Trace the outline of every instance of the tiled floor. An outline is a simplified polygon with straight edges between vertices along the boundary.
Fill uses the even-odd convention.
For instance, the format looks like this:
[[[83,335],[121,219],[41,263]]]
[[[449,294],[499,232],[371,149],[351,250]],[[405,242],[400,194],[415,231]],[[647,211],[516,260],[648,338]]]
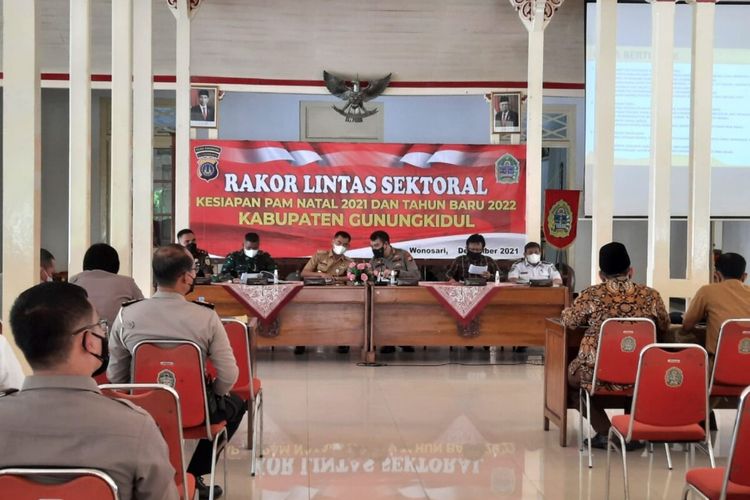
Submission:
[[[244,422],[229,448],[231,498],[284,499],[491,499],[605,499],[605,451],[594,450],[594,468],[589,470],[584,460],[579,462],[577,413],[570,411],[569,447],[560,448],[555,426],[547,433],[542,428],[543,367],[538,365],[541,351],[530,349],[527,355],[495,351],[432,349],[411,354],[401,352],[380,357],[389,366],[357,367],[358,354],[340,355],[333,349],[309,350],[305,356],[294,356],[289,349],[259,352],[259,370],[265,393],[264,457],[257,477],[250,478]],[[678,499],[682,490],[686,468],[709,464],[705,454],[673,451],[674,471],[667,470],[663,445],[650,454],[644,451],[628,453],[631,499]],[[735,414],[731,411],[720,411],[715,448],[719,465],[724,463]],[[612,499],[624,498],[620,461],[613,455]],[[450,362],[476,365],[417,366]]]

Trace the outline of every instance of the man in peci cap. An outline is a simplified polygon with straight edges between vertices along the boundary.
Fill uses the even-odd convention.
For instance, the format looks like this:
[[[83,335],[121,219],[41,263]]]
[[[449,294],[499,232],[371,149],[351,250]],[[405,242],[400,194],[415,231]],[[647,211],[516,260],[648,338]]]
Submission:
[[[663,301],[657,291],[644,285],[633,283],[632,277],[634,273],[628,253],[624,245],[618,242],[611,242],[601,247],[599,254],[599,273],[602,283],[589,287],[582,291],[571,306],[562,311],[562,323],[569,328],[576,328],[582,325],[588,325],[581,343],[577,357],[568,366],[568,384],[576,389],[571,392],[578,406],[579,387],[589,388],[591,384],[598,345],[598,337],[601,325],[607,318],[647,318],[653,320],[657,328],[657,336],[666,334],[670,324],[669,317]],[[591,399],[591,424],[597,433],[592,439],[592,447],[606,449],[607,437],[610,426],[610,422],[603,408],[597,406],[595,399]],[[642,447],[640,443],[632,442],[628,444],[628,451]],[[615,391],[624,387],[601,381]]]
[[[518,113],[510,108],[509,98],[506,96],[501,96],[499,100],[499,109],[495,115],[496,126],[501,127],[518,127],[519,123],[518,117]]]

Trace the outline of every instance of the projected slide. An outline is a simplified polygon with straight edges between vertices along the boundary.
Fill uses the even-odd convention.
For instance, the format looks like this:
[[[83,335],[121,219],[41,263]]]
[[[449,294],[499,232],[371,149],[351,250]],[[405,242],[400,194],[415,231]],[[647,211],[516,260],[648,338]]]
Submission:
[[[750,38],[746,29],[750,21],[750,5],[719,5],[716,9],[716,35],[715,40],[713,109],[712,118],[712,216],[749,216],[750,208],[747,203],[747,187],[750,182]],[[651,6],[647,4],[619,4],[618,9],[615,134],[615,216],[647,216],[648,186],[648,170],[651,142]],[[692,6],[677,4],[675,22],[673,137],[672,209],[673,215],[687,215],[687,173],[689,142],[691,67]],[[587,6],[586,83],[586,147],[587,181],[590,181],[594,158],[596,63],[595,59],[597,8],[590,2]],[[585,213],[591,214],[591,189],[586,188]]]

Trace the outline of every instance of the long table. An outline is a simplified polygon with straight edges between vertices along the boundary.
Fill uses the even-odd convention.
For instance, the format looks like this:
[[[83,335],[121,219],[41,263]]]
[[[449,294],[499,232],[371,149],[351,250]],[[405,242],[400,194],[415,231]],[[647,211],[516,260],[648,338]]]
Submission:
[[[279,335],[274,337],[255,335],[256,345],[262,347],[301,346],[333,346],[346,345],[360,348],[364,360],[367,351],[369,306],[368,287],[342,286],[325,286],[323,287],[305,287],[297,293],[291,301],[282,308],[278,316],[279,326]],[[220,285],[198,285],[188,299],[193,300],[203,297],[206,301],[214,304],[217,312],[221,317],[246,315],[252,319],[250,312]]]
[[[568,305],[569,293],[566,287],[537,288],[533,287],[505,287],[498,291],[477,317],[479,322],[479,336],[465,338],[458,334],[456,319],[437,300],[426,288],[418,287],[374,287],[371,292],[370,347],[367,361],[375,361],[377,347],[389,345],[444,346],[520,345],[527,346],[545,346],[545,317],[559,317],[562,309]]]

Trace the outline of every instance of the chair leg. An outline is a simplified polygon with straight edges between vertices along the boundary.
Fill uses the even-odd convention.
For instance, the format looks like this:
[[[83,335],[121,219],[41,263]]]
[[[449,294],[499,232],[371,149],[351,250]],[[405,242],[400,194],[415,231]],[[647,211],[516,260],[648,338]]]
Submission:
[[[690,488],[689,484],[686,483],[683,489],[682,496],[682,500],[687,500],[689,495],[690,489]]]
[[[218,453],[218,447],[220,442],[220,438],[223,434],[225,441],[225,446],[228,445],[228,434],[226,428],[223,428],[217,435],[213,436],[212,451],[211,468],[209,488],[209,500],[214,500],[215,472],[216,474],[216,464]],[[225,474],[226,472],[226,461],[225,463]],[[225,461],[226,459],[226,452],[225,454]],[[225,486],[226,488],[226,481]]]
[[[588,391],[585,391],[586,398],[587,422],[588,449],[588,467],[591,468],[593,467],[592,441],[591,424],[591,404],[589,395]]]
[[[263,456],[263,432],[264,428],[263,395],[262,391],[259,395],[259,399],[257,412],[259,419],[259,427],[257,435],[258,455],[261,459]]]
[[[653,454],[654,452],[654,446],[653,442],[649,442],[649,453]]]
[[[625,441],[623,437],[614,427],[610,427],[608,435],[607,454],[608,463],[606,481],[607,494],[606,498],[609,499],[609,489],[610,469],[609,465],[610,453],[610,447],[615,448],[615,446],[612,440],[612,434],[616,435],[619,441],[620,448],[623,467],[623,472],[625,500],[629,500],[629,491],[627,467]]]
[[[670,450],[669,445],[669,443],[664,443],[667,461],[668,469],[673,471],[673,467],[672,463]]]
[[[254,407],[254,402],[252,397],[246,403],[246,407],[248,416],[247,429],[247,438],[246,449],[252,449],[254,436],[253,437],[254,419],[254,413],[253,415]]]
[[[713,451],[712,441],[711,438],[710,433],[707,433],[707,440],[706,444],[710,462],[710,464],[712,468],[716,468],[715,459]]]

